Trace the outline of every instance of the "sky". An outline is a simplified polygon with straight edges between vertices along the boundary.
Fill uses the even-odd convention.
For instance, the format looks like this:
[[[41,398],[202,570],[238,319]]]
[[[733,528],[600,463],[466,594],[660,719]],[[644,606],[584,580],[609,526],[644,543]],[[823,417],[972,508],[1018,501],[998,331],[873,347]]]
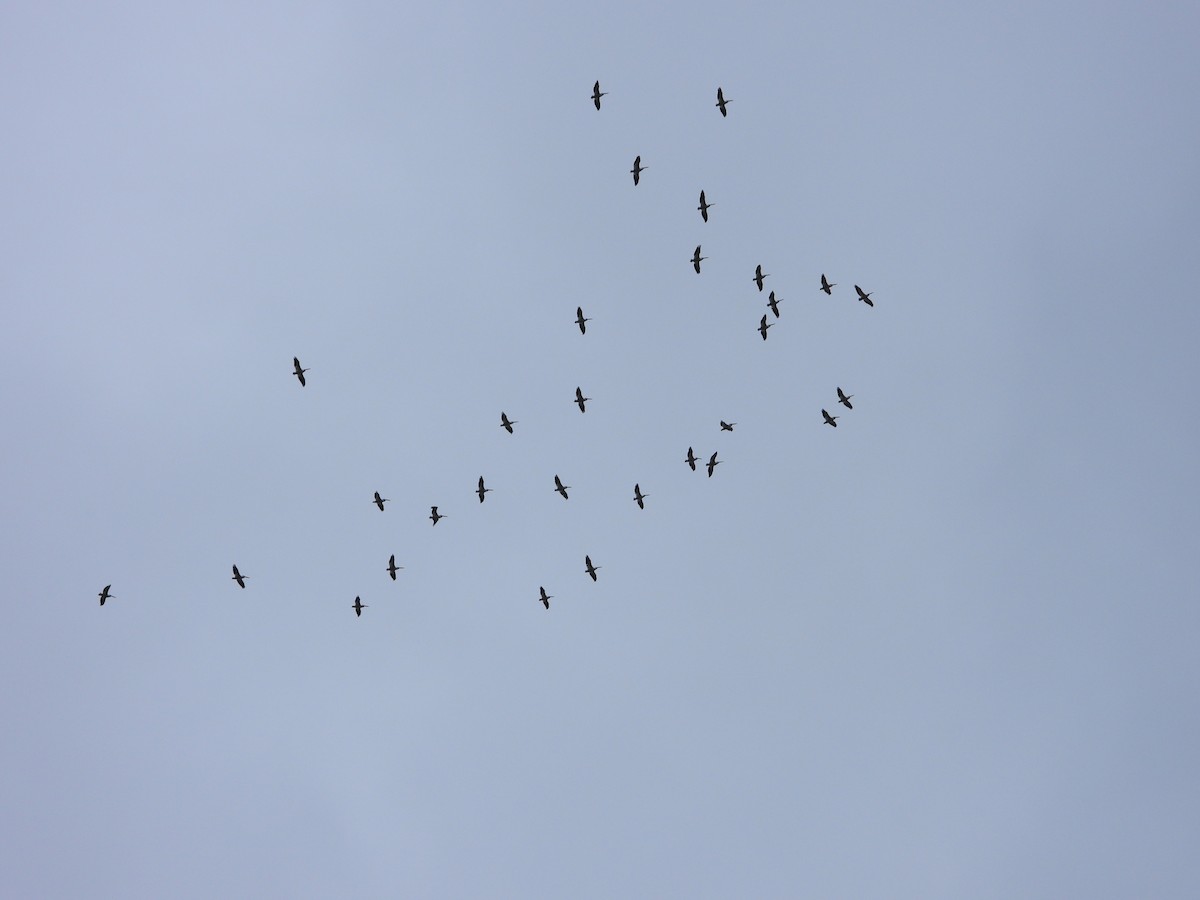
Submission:
[[[0,631],[0,886],[6,896],[239,897],[1196,897],[1200,814],[1197,407],[1200,200],[1198,14],[1192,4],[659,4],[109,3],[12,3],[0,7],[0,448],[5,625]],[[763,342],[756,330],[767,301],[750,280],[761,263],[782,312]],[[684,465],[687,447],[722,461],[711,478]]]

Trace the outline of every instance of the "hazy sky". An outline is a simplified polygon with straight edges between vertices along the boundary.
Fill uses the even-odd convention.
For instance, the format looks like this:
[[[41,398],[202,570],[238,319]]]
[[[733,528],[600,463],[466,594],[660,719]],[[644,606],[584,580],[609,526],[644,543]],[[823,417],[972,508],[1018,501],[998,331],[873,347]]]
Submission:
[[[1197,357],[1200,211],[1200,15],[1193,4],[672,4],[192,4],[9,3],[0,8],[0,389],[5,624],[0,630],[0,893],[13,897],[1196,897],[1200,790]],[[755,330],[767,303],[750,279],[760,263],[782,305],[765,344]],[[683,464],[688,447],[723,460],[711,479]],[[310,369],[305,389],[290,374],[294,354]],[[701,188],[714,205],[707,225],[695,210]],[[853,300],[853,283],[875,292],[873,309]],[[724,120],[713,105],[718,84],[732,102]]]

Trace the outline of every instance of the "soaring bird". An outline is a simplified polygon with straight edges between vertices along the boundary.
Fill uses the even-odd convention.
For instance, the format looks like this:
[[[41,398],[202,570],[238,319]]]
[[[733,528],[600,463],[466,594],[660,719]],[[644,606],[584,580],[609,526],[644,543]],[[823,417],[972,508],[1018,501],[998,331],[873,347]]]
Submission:
[[[607,92],[601,92],[600,89],[599,81],[597,80],[594,85],[592,96],[592,99],[597,110],[601,110],[601,103],[600,98],[606,95]]]
[[[541,602],[547,610],[551,607],[549,601],[554,595],[548,595],[543,587],[539,586],[540,593],[539,602]]]
[[[634,499],[640,509],[644,509],[644,500],[648,495],[641,492],[639,484],[635,484],[635,490]]]
[[[431,519],[434,526],[437,524],[440,519],[446,516],[443,514],[439,514],[437,506],[431,506],[431,514],[429,518]]]
[[[100,606],[103,606],[107,600],[112,596],[110,593],[111,584],[105,586],[99,594],[99,600]]]
[[[305,368],[301,368],[300,362],[297,357],[294,357],[294,374],[299,380],[302,387],[306,385],[306,380],[303,374],[310,369]]]
[[[734,430],[734,426],[738,423],[728,423],[723,420],[719,422],[721,431],[727,431],[731,432]]]
[[[379,492],[377,490],[374,494],[374,501],[373,501],[380,511],[384,511],[384,503],[388,502],[388,498],[382,498]]]
[[[824,409],[821,410],[825,423],[826,424],[836,428],[837,427],[836,420],[840,416],[832,416]]]
[[[768,323],[766,314],[763,314],[758,329],[764,341],[767,340],[767,330],[775,323]]]
[[[490,488],[486,488],[484,484],[484,479],[481,475],[478,482],[477,492],[480,502],[483,503],[485,498],[486,493],[493,490]]]
[[[368,608],[368,605],[361,603],[360,597],[356,596],[355,602],[352,607],[356,611],[356,616],[361,617],[361,610],[364,608]]]
[[[566,486],[561,482],[560,477],[556,474],[554,478],[555,486],[555,490],[565,499],[569,499],[567,491],[571,486]]]
[[[591,319],[583,316],[583,312],[581,306],[577,308],[577,315],[576,322],[582,334],[586,334],[586,327],[585,323]]]
[[[583,396],[580,387],[577,386],[576,393],[576,397],[575,401],[579,406],[581,413],[586,413],[585,403],[592,399]]]
[[[725,99],[722,88],[718,86],[717,95],[717,101],[715,105],[718,107],[723,117],[727,116],[726,104],[731,101]]]
[[[705,192],[703,189],[700,193],[700,205],[696,208],[701,212],[704,223],[708,221],[708,209],[715,204],[707,203],[705,196]]]
[[[763,281],[765,277],[769,277],[769,273],[763,273],[761,264],[756,266],[755,274],[752,279],[756,284],[760,293],[763,289]]]
[[[873,292],[869,293],[864,292],[856,283],[854,286],[859,300],[864,302],[869,306],[873,307],[874,303],[870,298]]]
[[[701,271],[700,262],[708,257],[701,256],[701,245],[697,245],[691,260],[694,270],[699,275]]]
[[[849,409],[853,409],[852,404],[848,401],[855,395],[846,395],[840,387],[837,387],[837,393],[839,402]]]
[[[232,566],[232,580],[235,580],[240,588],[245,589],[245,579],[249,576],[244,576],[240,573],[236,564]]]
[[[708,477],[711,478],[716,466],[722,462],[717,460],[717,452],[714,452],[711,456],[707,464],[707,469]]]
[[[696,465],[697,459],[694,454],[692,447],[689,447],[687,456],[685,460],[693,472],[696,470]]]
[[[774,290],[769,295],[768,302],[768,306],[776,318],[780,317],[778,306],[778,303],[784,298],[776,298]]]
[[[511,434],[513,433],[513,425],[518,423],[514,420],[509,420],[505,412],[502,411],[501,416],[501,426]]]
[[[820,290],[824,291],[827,295],[831,295],[831,288],[837,284],[835,283],[829,283],[824,273],[821,276],[821,283]]]
[[[635,157],[633,167],[630,171],[633,176],[633,179],[635,186],[639,184],[641,172],[646,168],[641,165],[641,157],[639,155]]]
[[[402,566],[397,566],[395,560],[395,555],[393,554],[389,557],[389,562],[387,570],[392,580],[396,582],[396,574],[397,570],[405,568]]]
[[[596,571],[602,567],[593,565],[590,556],[585,555],[585,560],[586,572],[594,582],[597,581]]]

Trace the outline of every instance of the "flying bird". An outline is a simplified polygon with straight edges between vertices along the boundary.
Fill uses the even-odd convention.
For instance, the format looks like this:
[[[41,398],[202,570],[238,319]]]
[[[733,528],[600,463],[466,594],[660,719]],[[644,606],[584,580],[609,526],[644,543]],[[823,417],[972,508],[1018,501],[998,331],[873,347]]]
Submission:
[[[593,565],[590,556],[585,556],[585,560],[586,572],[594,582],[597,581],[596,571],[602,567]]]
[[[633,168],[629,171],[633,176],[633,181],[635,186],[639,184],[641,172],[646,168],[641,165],[641,157],[639,155],[635,157]]]
[[[606,95],[607,92],[601,92],[600,89],[599,81],[597,80],[594,85],[592,96],[592,99],[597,110],[601,110],[601,97]]]
[[[554,478],[555,486],[555,490],[565,499],[569,499],[567,491],[570,487],[562,484],[560,477],[556,474]]]
[[[689,447],[687,456],[685,460],[693,472],[696,470],[696,465],[697,459],[694,454],[692,447]]]
[[[514,420],[509,420],[505,412],[502,411],[501,416],[501,426],[511,434],[513,433],[513,425],[518,423]]]
[[[832,416],[824,409],[821,410],[825,423],[835,428],[837,427],[836,420],[840,416]]]
[[[870,298],[873,292],[869,293],[864,292],[856,283],[854,286],[859,300],[864,302],[869,306],[873,307],[874,303]]]
[[[548,595],[543,587],[539,586],[540,593],[539,602],[541,602],[547,610],[551,607],[549,601],[554,595]]]
[[[723,117],[727,116],[726,104],[731,101],[725,99],[722,88],[718,86],[717,95],[717,101],[715,105],[718,107]]]
[[[477,492],[480,502],[483,503],[485,498],[486,493],[493,490],[490,488],[486,488],[484,484],[484,479],[481,475],[478,482]]]
[[[846,395],[840,387],[837,387],[837,393],[839,402],[849,409],[853,409],[852,404],[848,401],[855,395]]]
[[[731,432],[734,430],[734,426],[738,423],[728,423],[723,420],[719,422],[721,431],[726,431]]]
[[[429,518],[431,519],[434,526],[437,524],[440,519],[446,516],[443,514],[439,514],[437,506],[431,506],[431,514]]]
[[[583,396],[580,387],[577,386],[576,393],[576,397],[575,401],[579,406],[581,413],[586,413],[585,403],[592,399]]]
[[[700,262],[708,257],[701,256],[701,245],[697,245],[691,260],[694,270],[699,275],[701,271]]]
[[[644,499],[649,496],[641,492],[639,484],[635,484],[635,490],[634,499],[640,509],[644,509]]]
[[[703,189],[700,193],[700,205],[696,208],[701,212],[704,223],[708,221],[708,209],[715,204],[707,203],[705,196],[705,192]]]
[[[111,584],[105,586],[99,594],[99,600],[100,606],[103,606],[107,600],[112,596],[110,593]]]
[[[583,312],[581,306],[577,308],[577,315],[576,322],[582,334],[586,334],[586,327],[585,323],[591,319],[583,316]]]
[[[766,314],[763,314],[758,329],[764,341],[767,341],[767,330],[775,323],[768,323]]]
[[[776,318],[780,317],[778,306],[778,303],[784,298],[776,298],[774,290],[769,295],[768,302],[768,306]]]
[[[395,560],[395,555],[393,554],[389,557],[389,562],[387,570],[392,580],[396,582],[396,574],[397,570],[405,568],[402,566],[397,566]]]
[[[820,290],[824,291],[827,295],[831,295],[831,288],[837,284],[835,283],[829,283],[824,273],[821,276],[821,283]]]
[[[310,369],[302,368],[298,357],[294,357],[294,374],[298,379],[303,388],[306,384],[306,380],[303,374]]]
[[[244,589],[245,585],[244,580],[249,576],[243,576],[239,571],[237,565],[232,565],[232,580],[235,580],[240,588]]]
[[[361,617],[361,610],[364,608],[368,608],[368,605],[361,603],[361,600],[357,595],[352,608],[354,608],[357,617]]]
[[[707,464],[707,469],[708,477],[711,478],[716,466],[722,462],[717,460],[717,452],[714,452],[711,456]]]
[[[756,284],[760,293],[763,289],[763,280],[767,277],[769,277],[769,273],[763,273],[761,264],[756,266],[754,277],[752,279]]]
[[[374,501],[373,501],[380,511],[384,511],[384,503],[388,502],[388,498],[382,498],[379,492],[377,490],[374,494]]]

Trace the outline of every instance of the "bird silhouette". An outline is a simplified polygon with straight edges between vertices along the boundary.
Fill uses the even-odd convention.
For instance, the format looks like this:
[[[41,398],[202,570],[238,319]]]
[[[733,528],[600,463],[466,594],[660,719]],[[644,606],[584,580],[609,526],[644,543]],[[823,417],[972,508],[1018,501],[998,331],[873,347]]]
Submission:
[[[694,454],[692,447],[689,446],[686,461],[692,471],[696,471],[696,465],[697,459]]]
[[[585,560],[586,572],[594,582],[597,581],[597,570],[602,566],[594,566],[589,556],[585,556]]]
[[[570,487],[565,485],[561,482],[560,478],[557,474],[554,476],[555,490],[565,499],[569,499],[567,491]]]
[[[848,401],[855,395],[846,395],[840,387],[837,387],[837,393],[839,402],[849,409],[853,409],[852,404]]]
[[[701,271],[700,262],[708,257],[701,256],[701,245],[697,245],[691,260],[694,270],[699,275]]]
[[[723,420],[719,422],[721,431],[726,431],[731,432],[734,430],[734,426],[737,424],[736,422],[728,423]]]
[[[231,580],[235,580],[240,588],[245,589],[245,579],[249,576],[244,576],[240,573],[236,564],[232,566],[232,576]]]
[[[763,280],[767,277],[769,277],[769,273],[763,273],[761,264],[756,266],[754,277],[752,279],[756,284],[760,293],[763,289]]]
[[[355,601],[352,607],[355,611],[357,617],[360,617],[362,609],[368,608],[368,605],[361,603],[360,597],[356,596]]]
[[[395,560],[395,555],[393,554],[389,557],[389,562],[387,570],[392,580],[396,582],[396,574],[397,570],[405,568],[402,566],[397,566]]]
[[[554,595],[548,595],[543,587],[539,586],[540,596],[538,599],[544,606],[548,610],[550,606],[549,600],[553,598]]]
[[[648,168],[641,165],[641,157],[639,155],[635,157],[633,168],[629,171],[633,176],[633,181],[635,186],[639,184],[641,172]]]
[[[837,284],[835,283],[829,283],[824,273],[821,276],[821,283],[820,290],[824,291],[827,295],[831,295],[831,288]]]
[[[440,519],[445,517],[445,514],[439,514],[437,506],[431,506],[431,514],[429,518],[432,520],[433,526],[437,526],[436,525]]]
[[[585,403],[591,399],[582,395],[581,388],[577,386],[576,393],[576,397],[575,401],[579,406],[581,413],[586,413]]]
[[[864,302],[869,306],[873,307],[874,305],[871,297],[874,292],[868,293],[864,292],[856,283],[854,287],[858,295],[858,299]]]
[[[380,511],[384,511],[384,503],[388,502],[388,498],[382,498],[379,492],[377,490],[374,494],[374,501],[373,501]]]
[[[701,213],[704,222],[708,222],[709,218],[708,213],[709,208],[714,205],[707,202],[704,189],[700,193],[700,204],[697,208]]]
[[[640,509],[644,509],[644,500],[648,495],[641,492],[639,484],[635,484],[635,490],[634,499]]]
[[[107,599],[113,596],[110,593],[111,584],[105,586],[99,594],[99,602],[100,606],[104,605]]]
[[[493,490],[490,488],[486,488],[484,484],[484,480],[483,476],[479,476],[477,491],[480,503],[484,503],[485,494]]]
[[[829,425],[835,428],[837,427],[836,420],[841,417],[837,416],[832,416],[824,409],[821,410],[825,424]]]
[[[717,101],[715,105],[718,107],[723,117],[727,116],[726,104],[733,101],[728,100],[724,97],[722,88],[718,86],[717,95]]]
[[[716,466],[720,464],[721,461],[717,460],[717,452],[714,452],[711,456],[707,464],[707,474],[711,479]]]
[[[768,302],[768,306],[776,318],[780,317],[778,306],[778,303],[784,298],[776,298],[774,290],[769,295]]]
[[[764,341],[767,341],[767,330],[775,323],[768,323],[766,314],[763,314],[758,329]]]
[[[594,85],[592,96],[592,99],[597,110],[601,110],[601,97],[606,95],[607,92],[601,92],[599,81],[597,80]]]
[[[514,420],[509,420],[505,412],[502,411],[501,416],[501,426],[511,434],[513,433],[513,425],[518,423]]]
[[[294,374],[298,379],[303,388],[306,384],[306,380],[304,376],[305,371],[306,372],[310,370],[306,368],[302,368],[298,357],[294,357]]]
[[[581,306],[577,308],[577,315],[576,322],[582,334],[586,334],[586,322],[592,319],[583,316],[583,312]]]

